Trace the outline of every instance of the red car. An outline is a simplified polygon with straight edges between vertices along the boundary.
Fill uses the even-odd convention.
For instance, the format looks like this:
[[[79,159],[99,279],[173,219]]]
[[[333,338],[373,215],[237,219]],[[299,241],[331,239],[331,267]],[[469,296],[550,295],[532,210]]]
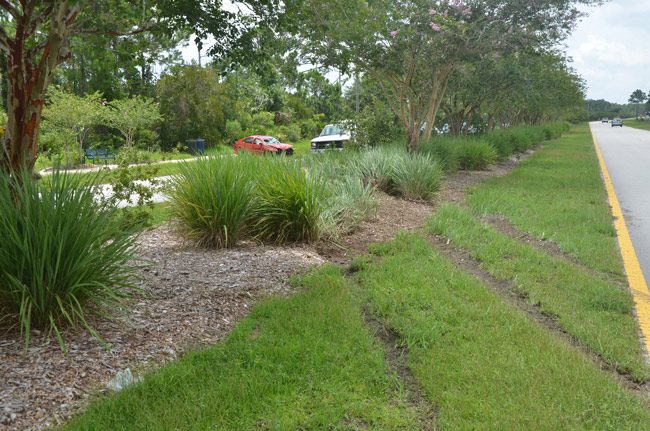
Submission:
[[[253,135],[241,139],[235,142],[234,149],[236,155],[240,149],[248,151],[257,154],[265,154],[286,155],[288,156],[293,155],[293,148],[291,145],[282,143],[274,137],[262,135]]]

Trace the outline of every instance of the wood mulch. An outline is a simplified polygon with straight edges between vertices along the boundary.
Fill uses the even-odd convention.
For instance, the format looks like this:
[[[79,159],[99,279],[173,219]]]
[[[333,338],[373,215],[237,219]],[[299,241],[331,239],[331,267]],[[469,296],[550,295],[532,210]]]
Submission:
[[[143,233],[137,241],[141,255],[152,264],[142,272],[141,290],[116,320],[96,319],[92,323],[105,342],[106,347],[82,330],[68,330],[64,333],[68,354],[64,354],[54,338],[34,332],[30,346],[26,350],[17,332],[0,334],[0,430],[40,430],[63,422],[84,407],[93,395],[109,391],[106,383],[119,372],[127,368],[138,374],[175,359],[184,352],[212,344],[224,338],[257,300],[272,295],[288,295],[293,291],[288,281],[291,274],[328,261],[347,265],[354,256],[365,253],[369,244],[391,240],[400,229],[413,230],[422,227],[433,208],[442,202],[462,202],[465,190],[490,177],[505,175],[519,161],[514,159],[478,172],[457,172],[447,177],[434,203],[412,202],[378,193],[379,205],[376,217],[362,223],[358,230],[334,243],[330,242],[313,245],[271,246],[249,243],[227,250],[210,250],[198,249],[182,241],[170,224]]]

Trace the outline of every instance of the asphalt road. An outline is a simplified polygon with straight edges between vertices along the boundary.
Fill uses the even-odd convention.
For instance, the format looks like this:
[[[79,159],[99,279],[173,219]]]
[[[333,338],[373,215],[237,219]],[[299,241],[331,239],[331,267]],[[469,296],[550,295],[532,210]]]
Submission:
[[[591,127],[596,138],[620,203],[629,232],[640,264],[646,280],[650,282],[650,131],[641,130],[625,126],[621,127],[612,127],[609,123],[592,122]]]

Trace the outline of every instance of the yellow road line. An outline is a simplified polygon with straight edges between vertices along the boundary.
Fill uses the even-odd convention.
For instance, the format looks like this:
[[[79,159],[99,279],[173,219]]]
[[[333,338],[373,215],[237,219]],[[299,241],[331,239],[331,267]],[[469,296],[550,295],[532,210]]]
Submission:
[[[594,133],[590,126],[591,134],[596,151],[607,192],[614,219],[614,224],[629,286],[631,290],[636,308],[636,312],[644,344],[647,352],[650,352],[650,293],[636,254],[616,193]]]

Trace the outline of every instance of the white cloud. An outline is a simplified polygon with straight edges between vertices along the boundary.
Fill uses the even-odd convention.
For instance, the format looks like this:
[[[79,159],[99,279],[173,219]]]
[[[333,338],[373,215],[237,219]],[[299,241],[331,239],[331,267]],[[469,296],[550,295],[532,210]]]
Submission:
[[[587,97],[597,99],[602,98],[613,102],[626,103],[629,96],[635,89],[650,90],[650,0],[613,0],[600,7],[587,10],[589,14],[577,27],[572,36],[567,42],[567,54],[574,59],[573,66],[586,81],[588,86]]]

